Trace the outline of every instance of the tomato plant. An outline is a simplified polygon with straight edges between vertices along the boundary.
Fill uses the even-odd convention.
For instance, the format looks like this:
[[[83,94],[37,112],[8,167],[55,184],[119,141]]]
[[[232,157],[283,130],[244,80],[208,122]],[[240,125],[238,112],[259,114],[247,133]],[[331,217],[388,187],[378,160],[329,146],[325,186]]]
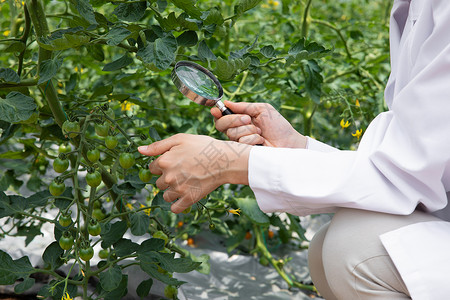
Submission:
[[[105,137],[105,144],[108,149],[115,149],[118,144],[118,138],[116,136],[112,135],[109,135]]]
[[[98,161],[100,157],[100,151],[97,149],[95,148],[88,151],[87,152],[87,156],[88,160],[92,163],[94,163]]]
[[[56,158],[53,163],[53,167],[55,171],[55,172],[59,173],[63,173],[64,172],[68,169],[69,165],[69,160],[65,159]]]
[[[70,232],[66,231],[61,237],[59,240],[59,244],[62,249],[65,250],[70,250],[72,247],[74,243],[74,241],[72,235],[71,236]]]
[[[88,226],[88,231],[91,236],[96,236],[100,235],[101,231],[101,227],[100,225],[95,219],[91,219],[91,220]]]
[[[148,168],[143,168],[139,170],[139,177],[141,181],[146,183],[150,181],[151,180],[153,175],[152,174]]]
[[[208,261],[195,256],[179,244],[195,247],[196,236],[208,230],[223,239],[228,253],[257,254],[262,264],[272,266],[291,287],[315,290],[285,270],[275,250],[283,246],[300,249],[307,243],[299,217],[291,215],[264,214],[259,209],[250,189],[229,185],[219,188],[183,214],[173,216],[146,167],[153,159],[137,155],[136,148],[178,133],[204,134],[223,140],[225,136],[216,131],[208,110],[192,103],[178,92],[170,80],[170,72],[178,60],[195,61],[213,71],[222,83],[226,99],[234,101],[264,102],[274,106],[301,132],[343,149],[355,149],[358,144],[357,130],[364,130],[373,117],[385,108],[382,90],[389,72],[387,23],[390,0],[358,1],[272,1],[250,0],[148,1],[27,0],[23,1],[1,1],[0,22],[0,200],[3,235],[26,235],[28,242],[38,236],[44,223],[54,225],[54,240],[43,252],[44,270],[25,259],[13,260],[6,251],[1,251],[0,263],[20,272],[0,271],[0,285],[10,285],[19,280],[18,293],[30,288],[35,273],[44,273],[52,278],[39,293],[38,297],[60,299],[67,293],[72,298],[119,298],[125,296],[129,279],[123,270],[122,260],[129,259],[146,273],[137,292],[144,299],[151,289],[150,276],[175,289],[183,283],[171,276],[173,272],[208,271]],[[93,267],[96,262],[89,249],[94,244],[102,247],[99,255],[104,261],[96,272]],[[126,232],[142,237],[147,234],[153,237],[136,244],[123,236]],[[87,286],[91,277],[101,278],[93,295]],[[59,270],[63,266],[71,272],[62,278]],[[155,263],[162,272],[155,275]],[[101,231],[92,226],[94,218]],[[74,273],[78,268],[83,278]],[[53,175],[51,162],[58,176]]]
[[[119,162],[122,167],[122,168],[127,169],[131,168],[135,163],[135,159],[133,154],[129,153],[125,152],[127,153],[121,153],[119,156]]]
[[[102,178],[100,172],[96,171],[92,171],[94,172],[88,172],[88,174],[86,176],[86,181],[88,185],[92,187],[96,187],[99,186],[102,181]]]

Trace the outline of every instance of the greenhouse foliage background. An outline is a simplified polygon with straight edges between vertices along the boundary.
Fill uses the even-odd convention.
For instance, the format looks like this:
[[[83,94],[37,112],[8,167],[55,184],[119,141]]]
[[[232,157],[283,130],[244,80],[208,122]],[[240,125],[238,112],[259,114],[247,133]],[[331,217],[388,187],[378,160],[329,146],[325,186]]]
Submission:
[[[227,138],[216,130],[208,109],[197,105],[182,96],[169,79],[175,61],[186,60],[197,62],[213,71],[222,83],[226,100],[269,103],[279,110],[300,132],[342,149],[355,149],[369,122],[384,109],[383,90],[389,71],[388,25],[391,0],[327,0],[279,1],[238,0],[234,1],[156,0],[66,0],[0,0],[0,200],[1,236],[26,237],[25,244],[40,236],[42,224],[53,224],[55,241],[42,250],[43,266],[32,266],[27,257],[14,260],[10,254],[0,250],[0,285],[16,284],[15,293],[23,293],[35,285],[35,273],[48,274],[52,280],[39,291],[40,296],[67,299],[80,295],[84,297],[118,299],[127,294],[127,277],[122,270],[130,265],[138,265],[148,276],[138,287],[137,294],[142,297],[150,293],[154,278],[166,284],[166,297],[176,298],[176,288],[183,284],[171,275],[175,272],[208,271],[208,257],[194,257],[179,244],[195,245],[195,236],[209,230],[223,239],[228,252],[255,255],[262,264],[275,269],[290,287],[315,292],[311,283],[298,281],[282,267],[290,260],[271,252],[276,244],[302,252],[307,244],[297,216],[282,218],[277,214],[267,215],[259,210],[250,189],[242,186],[222,186],[187,212],[179,215],[172,214],[155,185],[155,179],[144,171],[151,159],[137,154],[136,147],[179,133],[203,134],[222,139]],[[96,276],[100,282],[94,294],[88,294],[88,279]],[[149,236],[141,245],[123,236],[128,232],[135,236]],[[100,255],[101,260],[96,266],[90,263],[92,255]],[[63,265],[69,266],[68,275],[56,271]]]

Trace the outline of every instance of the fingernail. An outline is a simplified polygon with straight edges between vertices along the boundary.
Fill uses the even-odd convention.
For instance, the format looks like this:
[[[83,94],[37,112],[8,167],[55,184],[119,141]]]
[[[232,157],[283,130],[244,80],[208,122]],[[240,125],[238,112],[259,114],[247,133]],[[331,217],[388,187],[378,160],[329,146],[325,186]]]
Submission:
[[[139,146],[138,149],[138,151],[143,151],[147,150],[148,146]]]

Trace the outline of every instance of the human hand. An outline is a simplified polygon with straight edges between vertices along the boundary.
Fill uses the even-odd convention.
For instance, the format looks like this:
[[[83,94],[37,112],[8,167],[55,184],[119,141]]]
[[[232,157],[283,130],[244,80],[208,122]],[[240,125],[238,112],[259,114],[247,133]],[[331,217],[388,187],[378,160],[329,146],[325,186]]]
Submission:
[[[160,176],[156,182],[156,186],[161,190],[165,190],[163,196],[165,201],[170,202],[177,201],[172,204],[171,209],[174,213],[179,213],[191,206],[224,183],[248,184],[248,158],[250,150],[250,146],[232,142],[224,142],[205,136],[182,134],[178,134],[164,140],[153,143],[147,146],[137,148],[141,154],[149,156],[161,155],[151,163],[149,168],[152,173]]]
[[[292,148],[305,148],[307,140],[306,137],[297,132],[285,118],[269,104],[265,103],[247,103],[243,102],[237,103],[225,101],[225,105],[232,110],[235,114],[223,116],[218,108],[214,107],[211,109],[211,113],[215,118],[216,128],[227,135],[231,140],[246,144],[253,145],[261,144],[265,146]]]

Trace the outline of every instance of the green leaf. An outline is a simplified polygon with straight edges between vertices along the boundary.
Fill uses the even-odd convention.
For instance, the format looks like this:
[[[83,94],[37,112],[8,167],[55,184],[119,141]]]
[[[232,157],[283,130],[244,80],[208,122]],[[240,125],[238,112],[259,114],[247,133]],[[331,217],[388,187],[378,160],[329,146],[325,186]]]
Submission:
[[[138,255],[139,254],[143,254],[154,251],[160,251],[164,249],[164,244],[165,244],[164,240],[156,238],[151,238],[141,243],[141,244],[137,250]]]
[[[131,225],[131,233],[136,236],[141,236],[148,232],[148,228],[150,224],[150,219],[144,212],[133,213],[130,219]]]
[[[114,61],[110,63],[108,63],[103,67],[102,71],[113,71],[118,70],[127,66],[133,63],[133,59],[129,57],[127,53],[125,55]]]
[[[23,278],[27,278],[34,270],[29,260],[26,256],[16,260],[14,260],[4,251],[0,250],[0,285],[7,285],[14,284],[17,279]]]
[[[52,270],[54,270],[58,268],[64,263],[61,258],[64,253],[64,250],[59,246],[58,242],[54,241],[56,242],[51,243],[45,250],[42,256],[43,260],[45,264],[45,268],[49,268]]]
[[[260,53],[267,58],[271,58],[276,56],[276,52],[273,46],[271,45],[267,45],[269,46],[265,46],[260,49]]]
[[[101,244],[101,245],[103,249],[107,248],[122,238],[123,234],[127,231],[127,222],[125,221],[119,221],[112,224],[107,222],[104,226],[102,222],[102,227],[101,236],[103,240]]]
[[[104,51],[103,50],[102,45],[98,44],[94,44],[92,45],[87,45],[86,47],[88,51],[88,54],[94,59],[98,61],[104,61],[105,57]],[[74,73],[70,75],[76,75],[76,73]]]
[[[75,0],[76,4],[76,8],[81,16],[88,22],[93,25],[98,25],[97,20],[96,22],[94,11],[92,6],[89,2],[89,0]]]
[[[77,27],[72,29],[71,31],[67,30],[63,30],[53,33],[51,37],[41,37],[37,39],[38,45],[47,50],[54,51],[63,50],[71,48],[77,48],[90,42],[90,37],[82,33],[68,33],[77,30],[81,27]],[[63,34],[59,33],[63,32]]]
[[[118,300],[123,299],[123,298],[128,292],[127,285],[128,287],[128,275],[122,275],[121,281],[120,282],[115,289],[99,296],[99,299],[112,300]]]
[[[139,254],[137,258],[140,262],[140,266],[142,270],[152,277],[166,284],[170,285],[179,286],[185,282],[181,281],[180,281],[174,278],[169,277],[167,274],[163,274],[159,272],[158,273],[158,269],[157,265],[148,254]]]
[[[162,191],[160,191],[154,198],[152,202],[152,205],[159,206],[161,210],[166,211],[170,211],[171,204],[164,200],[163,195],[164,192]]]
[[[148,2],[144,1],[142,2],[124,3],[120,4],[114,9],[113,14],[115,14],[119,19],[130,22],[136,22],[140,20],[145,14],[145,12],[147,7],[147,3]]]
[[[16,72],[12,69],[8,68],[0,68],[0,80],[2,80],[7,83],[20,83],[20,78]]]
[[[221,25],[224,23],[224,19],[221,13],[217,8],[213,8],[213,9],[203,13],[202,18],[204,20],[203,23],[205,25],[210,25],[212,24]]]
[[[158,22],[165,31],[168,31],[177,29],[180,25],[178,21],[178,18],[176,17],[174,12],[172,12],[165,18],[161,18],[160,16],[156,15],[155,17],[158,21]]]
[[[3,51],[9,53],[16,52],[21,52],[26,48],[26,44],[24,42],[20,41],[14,41],[6,47]]]
[[[217,58],[207,45],[205,41],[203,40],[199,43],[198,50],[198,55],[203,61],[210,60],[214,61],[218,59]]]
[[[243,214],[250,218],[251,221],[259,225],[269,225],[269,219],[267,215],[263,212],[260,209],[255,199],[250,197],[247,197],[243,198],[235,198],[235,200],[239,208],[242,210]]]
[[[216,62],[216,66],[213,72],[217,77],[221,80],[227,81],[232,79],[241,71],[247,69],[250,64],[251,60],[250,58],[240,59],[232,59],[227,61],[220,57],[219,57]]]
[[[55,76],[62,64],[63,60],[64,59],[56,59],[54,60],[51,59],[43,61],[40,65],[39,70],[39,79],[38,84],[42,84],[42,83],[46,82]]]
[[[195,46],[198,42],[198,36],[196,32],[194,31],[189,31],[191,30],[183,32],[180,36],[177,37],[177,44],[180,46],[190,47]]]
[[[302,38],[292,46],[288,51],[287,66],[288,66],[294,62],[299,62],[303,60],[308,60],[317,59],[329,55],[331,51],[318,44],[314,42],[308,43],[305,38]]]
[[[35,279],[33,278],[27,277],[20,283],[14,287],[14,291],[16,294],[20,294],[26,291],[32,287],[35,283]]]
[[[138,286],[136,290],[137,295],[141,298],[143,298],[147,297],[153,284],[153,281],[150,277],[150,279],[142,281]]]
[[[309,60],[305,66],[305,70],[307,75],[305,79],[305,89],[313,101],[318,104],[320,103],[321,92],[323,80],[321,73],[322,70],[315,60]]]
[[[9,123],[17,123],[28,120],[37,110],[37,106],[35,103],[34,99],[19,92],[13,91],[8,94],[5,99],[0,98],[0,119]]]
[[[100,273],[99,278],[100,276],[100,283],[102,287],[105,291],[113,291],[120,283],[122,279],[122,273],[121,268],[117,265],[113,265],[115,266],[111,267],[104,271]]]
[[[150,127],[149,130],[149,136],[155,141],[160,141],[161,139],[161,138],[158,133],[154,127]]]
[[[121,238],[120,240],[115,243],[114,244],[114,250],[117,257],[120,257],[132,254],[134,252],[141,246],[137,244],[128,239]]]
[[[118,45],[131,34],[131,31],[128,30],[122,27],[115,27],[111,29],[106,36],[108,46],[109,45],[114,46]]]
[[[239,0],[239,2],[235,5],[234,9],[235,13],[235,18],[237,18],[239,17],[247,11],[257,6],[261,1],[262,0]]]
[[[161,253],[152,251],[154,252],[142,254],[140,255],[141,259],[147,259],[150,261],[154,259],[159,262],[162,268],[170,272],[185,273],[191,272],[197,268],[202,262],[195,262],[188,258],[174,258],[175,253]]]
[[[31,241],[37,236],[39,235],[43,235],[41,231],[40,230],[40,225],[36,226],[34,225],[31,225],[27,226],[19,226],[17,229],[17,233],[12,236],[22,236],[26,237],[25,242],[25,246],[28,246]]]
[[[196,19],[200,19],[201,17],[201,10],[199,9],[195,6],[196,0],[171,0],[172,3],[177,7],[181,9],[187,13],[187,14]]]
[[[158,69],[162,70],[166,70],[173,63],[175,59],[175,54],[177,50],[177,41],[173,35],[169,35],[162,38],[158,38],[153,42],[148,43],[148,45],[144,48],[139,49],[136,55],[141,60],[145,63],[155,65]]]

